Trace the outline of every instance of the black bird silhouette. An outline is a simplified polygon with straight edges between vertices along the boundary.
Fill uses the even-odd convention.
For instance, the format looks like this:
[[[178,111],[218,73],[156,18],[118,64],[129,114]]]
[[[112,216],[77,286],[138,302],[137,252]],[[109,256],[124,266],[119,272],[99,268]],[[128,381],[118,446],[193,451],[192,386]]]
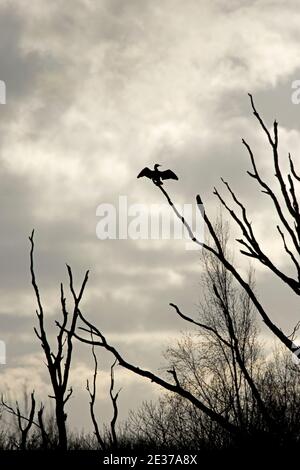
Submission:
[[[161,180],[171,179],[178,180],[178,178],[176,174],[171,170],[170,169],[163,171],[158,170],[159,164],[155,164],[154,166],[154,170],[152,170],[147,167],[146,167],[141,171],[137,177],[138,178],[142,177],[146,177],[150,179],[157,185],[163,185],[163,183]]]

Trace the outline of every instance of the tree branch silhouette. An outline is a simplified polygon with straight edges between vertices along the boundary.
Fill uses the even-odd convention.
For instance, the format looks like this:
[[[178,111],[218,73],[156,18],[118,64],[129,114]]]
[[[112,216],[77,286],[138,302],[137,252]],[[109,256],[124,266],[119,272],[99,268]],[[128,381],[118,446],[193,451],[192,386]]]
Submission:
[[[290,338],[285,335],[280,328],[273,323],[268,315],[251,287],[242,277],[233,265],[224,255],[220,241],[217,236],[212,223],[208,217],[206,211],[201,209],[203,205],[201,197],[197,194],[196,199],[197,205],[203,217],[205,223],[214,242],[217,247],[214,248],[206,243],[199,240],[193,232],[187,221],[184,218],[178,211],[167,192],[162,186],[158,186],[172,208],[177,217],[179,218],[188,230],[189,235],[192,241],[214,255],[221,261],[224,266],[234,277],[243,288],[249,296],[254,305],[261,316],[264,322],[269,328],[291,352],[297,351],[297,347]]]
[[[22,450],[26,450],[27,446],[27,441],[29,433],[33,424],[40,429],[40,425],[34,420],[35,413],[36,403],[34,395],[34,390],[30,396],[31,400],[31,404],[29,414],[28,416],[25,416],[21,413],[20,408],[18,401],[16,401],[16,407],[15,409],[4,401],[3,394],[1,400],[1,404],[4,409],[10,414],[16,417],[17,419],[18,428],[20,432],[20,439],[19,448]],[[24,420],[28,424],[22,425]]]
[[[240,436],[242,431],[239,427],[233,424],[221,415],[220,415],[208,407],[195,396],[177,383],[175,385],[168,382],[154,373],[134,365],[135,364],[130,363],[111,345],[107,341],[102,332],[88,321],[80,310],[79,315],[80,318],[87,327],[81,327],[78,329],[89,334],[92,329],[93,336],[98,338],[100,340],[90,340],[74,332],[74,337],[83,343],[97,346],[105,349],[113,354],[119,365],[140,376],[146,378],[160,386],[185,398],[215,421],[227,431],[235,435]],[[58,326],[62,328],[62,324]]]
[[[111,439],[113,447],[116,448],[118,445],[118,441],[116,431],[116,425],[118,417],[118,406],[117,401],[119,396],[120,390],[118,392],[114,394],[114,368],[117,363],[117,358],[112,365],[110,371],[111,382],[110,385],[110,397],[112,402],[113,408],[113,416],[112,418],[110,428],[111,426]]]
[[[60,300],[63,320],[62,321],[63,328],[58,330],[57,341],[57,351],[53,352],[49,342],[47,333],[45,327],[45,316],[40,294],[35,275],[34,260],[34,230],[29,238],[31,247],[30,252],[30,264],[31,280],[38,306],[36,313],[38,321],[38,327],[34,329],[36,335],[40,341],[44,353],[53,391],[53,395],[49,396],[55,400],[55,411],[58,434],[59,448],[63,450],[67,450],[67,434],[66,423],[67,415],[65,411],[65,407],[73,392],[72,387],[68,388],[73,348],[73,338],[78,318],[78,310],[81,299],[88,280],[88,270],[86,273],[82,282],[78,296],[74,290],[72,269],[67,264],[67,270],[69,278],[69,285],[74,304],[71,316],[67,310],[63,284],[60,285]],[[68,322],[70,316],[70,326],[67,334],[64,332]]]
[[[88,379],[86,387],[90,397],[90,412],[91,418],[94,428],[94,433],[96,437],[99,446],[103,451],[106,448],[104,440],[101,435],[95,413],[96,388],[97,375],[98,373],[98,364],[97,357],[95,351],[95,346],[93,343],[92,348],[92,354],[94,362],[94,371],[92,385],[91,387]],[[91,331],[91,340],[93,340],[93,336]]]

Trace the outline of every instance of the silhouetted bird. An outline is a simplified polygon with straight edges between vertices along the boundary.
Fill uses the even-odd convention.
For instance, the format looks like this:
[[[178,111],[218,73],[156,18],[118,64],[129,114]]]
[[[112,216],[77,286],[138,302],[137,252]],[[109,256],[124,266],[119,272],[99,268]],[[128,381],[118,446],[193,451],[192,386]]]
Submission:
[[[163,185],[163,183],[161,180],[171,179],[178,180],[178,178],[176,174],[171,170],[170,169],[163,171],[158,170],[159,164],[155,164],[154,166],[154,170],[152,170],[147,167],[146,167],[141,171],[137,177],[138,178],[142,177],[146,177],[150,179],[157,185]]]

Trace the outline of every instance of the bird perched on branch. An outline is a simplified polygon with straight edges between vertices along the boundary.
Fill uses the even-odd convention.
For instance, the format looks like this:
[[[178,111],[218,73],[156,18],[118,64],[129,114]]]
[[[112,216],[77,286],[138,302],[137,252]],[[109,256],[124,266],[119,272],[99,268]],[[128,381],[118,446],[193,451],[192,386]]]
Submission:
[[[155,164],[154,166],[154,170],[152,170],[147,167],[146,167],[141,171],[137,177],[138,178],[142,177],[146,177],[150,179],[157,185],[163,185],[163,184],[162,180],[171,179],[178,180],[178,178],[176,174],[171,170],[170,169],[163,171],[158,170],[159,164]]]

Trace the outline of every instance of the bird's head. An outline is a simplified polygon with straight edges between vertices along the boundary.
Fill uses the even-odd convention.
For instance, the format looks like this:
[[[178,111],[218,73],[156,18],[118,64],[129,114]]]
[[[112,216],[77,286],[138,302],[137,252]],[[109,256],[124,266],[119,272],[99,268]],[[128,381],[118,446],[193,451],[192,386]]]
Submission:
[[[155,164],[154,167],[155,170],[157,170],[159,166],[162,166],[159,164]]]

